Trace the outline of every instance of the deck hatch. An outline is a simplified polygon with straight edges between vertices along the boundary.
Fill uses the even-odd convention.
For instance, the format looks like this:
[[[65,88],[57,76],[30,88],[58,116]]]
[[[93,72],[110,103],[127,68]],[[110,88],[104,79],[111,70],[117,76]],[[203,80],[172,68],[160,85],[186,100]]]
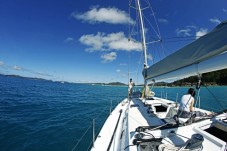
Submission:
[[[157,113],[158,112],[166,112],[167,111],[167,107],[162,105],[158,106],[154,106],[154,107]]]
[[[214,127],[211,127],[204,130],[209,133],[222,140],[226,142],[227,142],[227,132],[217,128],[218,127],[212,126]]]

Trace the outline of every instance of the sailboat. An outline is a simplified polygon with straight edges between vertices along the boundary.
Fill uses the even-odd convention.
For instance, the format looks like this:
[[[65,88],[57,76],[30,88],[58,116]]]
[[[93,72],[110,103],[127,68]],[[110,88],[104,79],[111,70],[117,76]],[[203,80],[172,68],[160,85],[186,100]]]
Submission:
[[[154,94],[148,97],[143,98],[135,92],[133,95],[121,101],[114,109],[105,122],[97,137],[93,137],[94,142],[91,151],[153,151],[157,150],[162,151],[172,151],[181,150],[185,151],[192,150],[226,151],[227,147],[227,110],[224,110],[218,113],[212,113],[211,115],[202,117],[197,117],[193,115],[188,118],[180,118],[177,114],[179,108],[179,104],[172,100],[155,97]],[[210,32],[165,58],[149,67],[147,62],[146,49],[145,28],[143,24],[143,18],[141,5],[139,0],[136,0],[136,5],[135,7],[138,12],[139,20],[141,26],[140,30],[142,39],[141,41],[144,54],[144,68],[142,72],[144,78],[145,84],[171,80],[181,79],[193,76],[198,76],[198,82],[197,89],[199,92],[201,82],[202,74],[227,68],[227,21],[221,23]],[[198,108],[194,110],[209,114],[210,111]]]

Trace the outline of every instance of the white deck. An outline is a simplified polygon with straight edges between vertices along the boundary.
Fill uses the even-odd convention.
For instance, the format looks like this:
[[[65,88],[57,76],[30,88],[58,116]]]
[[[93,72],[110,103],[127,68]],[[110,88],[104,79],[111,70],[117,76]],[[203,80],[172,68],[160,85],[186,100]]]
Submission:
[[[156,100],[148,100],[146,101],[136,98],[130,101],[124,100],[117,106],[109,117],[106,121],[95,142],[94,147],[90,150],[95,151],[105,151],[109,149],[111,151],[119,151],[123,150],[127,151],[137,151],[139,146],[133,145],[133,141],[135,138],[135,136],[138,132],[135,131],[137,127],[142,126],[161,126],[165,124],[161,119],[165,117],[168,111],[169,107],[176,107],[176,105],[173,101],[157,98],[153,98]],[[192,135],[197,133],[203,135],[204,139],[203,146],[203,150],[225,151],[226,143],[222,140],[210,134],[203,130],[210,127],[213,122],[219,121],[227,117],[226,113],[221,115],[216,117],[217,118],[208,119],[185,126],[174,128],[162,130],[146,130],[150,133],[156,138],[164,138],[161,142],[173,146],[174,143],[176,146],[183,145]],[[149,113],[147,112],[148,106],[143,105],[146,104],[153,106],[161,104],[168,107],[167,112],[159,112]],[[116,130],[115,135],[113,135],[115,127],[119,118],[119,121],[119,123]],[[122,110],[122,113],[120,119],[119,116],[119,111]],[[177,134],[170,133],[170,131],[173,131]],[[227,125],[223,127],[226,130]],[[112,135],[113,139],[111,143],[111,141]]]

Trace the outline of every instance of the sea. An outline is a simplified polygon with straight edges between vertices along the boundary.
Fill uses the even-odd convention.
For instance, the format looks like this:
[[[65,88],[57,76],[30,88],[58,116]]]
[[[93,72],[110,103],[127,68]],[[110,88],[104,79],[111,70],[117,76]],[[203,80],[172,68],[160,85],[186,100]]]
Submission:
[[[0,150],[3,151],[83,151],[90,150],[92,144],[93,124],[94,122],[96,137],[107,117],[117,104],[127,97],[127,87],[123,86],[107,86],[87,84],[63,83],[37,79],[32,79],[8,76],[0,76]],[[201,87],[200,94],[197,103],[202,108],[217,112],[227,108],[227,86],[214,86],[212,87]],[[154,87],[153,90],[158,97],[167,98],[175,101],[179,101],[182,95],[187,92],[188,87]],[[140,90],[141,86],[134,89]]]

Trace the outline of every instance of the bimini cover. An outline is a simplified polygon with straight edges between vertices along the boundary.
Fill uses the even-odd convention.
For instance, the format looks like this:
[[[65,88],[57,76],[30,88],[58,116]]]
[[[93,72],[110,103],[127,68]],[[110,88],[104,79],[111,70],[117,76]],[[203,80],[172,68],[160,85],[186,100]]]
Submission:
[[[197,40],[186,46],[174,53],[168,56],[164,59],[160,61],[148,68],[143,70],[143,75],[145,79],[145,80],[150,79],[152,80],[154,78],[170,72],[178,70],[193,64],[196,64],[219,54],[225,51],[227,51],[227,21],[224,21],[215,28],[212,31],[201,37]]]

